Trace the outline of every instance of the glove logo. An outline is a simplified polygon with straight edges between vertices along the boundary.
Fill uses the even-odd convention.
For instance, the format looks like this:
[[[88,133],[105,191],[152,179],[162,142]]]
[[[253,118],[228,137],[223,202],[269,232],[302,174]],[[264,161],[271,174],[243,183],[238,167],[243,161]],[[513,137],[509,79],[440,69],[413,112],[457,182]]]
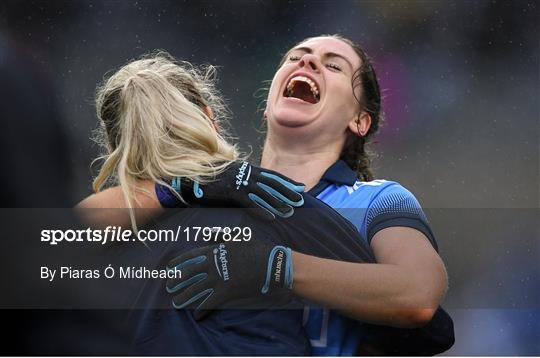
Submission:
[[[274,282],[278,282],[278,284],[281,280],[282,265],[283,265],[284,252],[280,250],[277,255],[276,258],[276,265],[274,275]]]
[[[218,273],[221,278],[225,281],[229,280],[228,264],[227,255],[228,253],[226,249],[224,244],[220,244],[218,247],[213,250],[215,266]],[[219,264],[218,262],[219,259]]]
[[[244,162],[239,169],[238,173],[236,176],[236,188],[238,191],[241,185],[247,186],[251,172],[251,167],[248,162]],[[247,175],[245,175],[246,173],[246,169],[248,170]]]

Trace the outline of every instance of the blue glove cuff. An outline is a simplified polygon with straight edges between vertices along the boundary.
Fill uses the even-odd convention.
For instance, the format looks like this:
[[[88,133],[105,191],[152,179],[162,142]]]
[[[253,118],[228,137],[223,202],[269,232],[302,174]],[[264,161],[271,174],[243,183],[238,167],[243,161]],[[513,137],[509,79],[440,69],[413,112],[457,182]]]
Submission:
[[[293,279],[294,275],[293,272],[292,251],[290,248],[282,246],[275,246],[269,254],[266,279],[261,291],[264,294],[268,293],[271,283],[272,279],[277,272],[278,268],[274,269],[274,260],[277,255],[282,252],[284,256],[282,260],[280,268],[281,275],[283,275],[282,281],[283,283],[283,287],[287,289],[292,290],[293,286]]]

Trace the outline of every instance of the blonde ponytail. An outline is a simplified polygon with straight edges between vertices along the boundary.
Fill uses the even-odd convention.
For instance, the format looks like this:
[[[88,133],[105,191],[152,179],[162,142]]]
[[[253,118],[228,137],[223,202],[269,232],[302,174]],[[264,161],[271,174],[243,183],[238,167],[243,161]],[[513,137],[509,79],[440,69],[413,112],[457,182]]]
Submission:
[[[129,208],[133,208],[138,180],[151,180],[163,183],[162,179],[179,176],[205,183],[210,181],[233,161],[240,159],[236,146],[228,143],[224,131],[227,111],[214,86],[215,68],[210,66],[197,68],[186,62],[177,62],[166,53],[161,52],[129,63],[114,74],[98,89],[96,100],[97,115],[101,123],[98,140],[106,149],[103,165],[93,183],[94,190],[98,192],[107,184],[120,184]],[[213,112],[213,119],[206,114],[207,107]],[[130,212],[135,229],[134,214]],[[219,134],[215,128],[220,128]]]

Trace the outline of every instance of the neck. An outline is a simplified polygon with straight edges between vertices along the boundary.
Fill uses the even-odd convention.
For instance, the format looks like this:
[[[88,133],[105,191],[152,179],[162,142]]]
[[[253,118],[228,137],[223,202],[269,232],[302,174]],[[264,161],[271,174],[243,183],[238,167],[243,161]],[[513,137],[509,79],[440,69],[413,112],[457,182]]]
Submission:
[[[321,146],[314,148],[297,147],[293,148],[289,147],[287,148],[281,144],[279,145],[269,137],[266,142],[263,151],[261,162],[261,166],[278,172],[294,180],[306,184],[306,192],[317,184],[324,173],[334,162],[338,160],[340,153],[339,146],[333,145],[325,147]]]

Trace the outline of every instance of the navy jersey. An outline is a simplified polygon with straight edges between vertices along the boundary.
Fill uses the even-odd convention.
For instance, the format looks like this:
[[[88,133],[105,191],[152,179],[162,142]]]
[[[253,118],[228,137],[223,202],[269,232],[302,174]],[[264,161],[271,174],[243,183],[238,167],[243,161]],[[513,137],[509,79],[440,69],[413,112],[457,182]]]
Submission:
[[[163,280],[146,281],[144,286],[134,288],[132,295],[134,299],[133,306],[138,308],[129,313],[136,353],[160,355],[311,355],[311,347],[303,326],[303,309],[289,309],[289,305],[277,306],[270,310],[227,310],[217,311],[204,320],[196,322],[189,310],[173,310],[170,296],[166,293]],[[242,210],[211,208],[184,209],[174,214],[169,214],[159,219],[159,223],[155,228],[198,226],[206,227],[219,226],[248,226],[252,228],[254,238],[288,246],[297,251],[321,257],[357,262],[373,262],[372,253],[353,225],[323,203],[306,194],[304,207],[295,211],[293,217],[286,219],[278,219],[271,223],[264,223],[254,219]],[[179,242],[159,245],[149,244],[149,248],[128,246],[118,247],[113,254],[122,256],[122,261],[152,268],[164,267],[170,259],[204,243],[196,242]]]
[[[427,219],[415,197],[407,190],[396,182],[381,180],[366,182],[358,180],[356,174],[342,161],[338,161],[327,170],[318,184],[309,192],[335,209],[344,217],[354,224],[367,245],[377,232],[387,227],[398,226],[410,227],[420,231],[429,239],[435,248],[437,247],[433,234],[428,224]],[[305,312],[306,329],[312,346],[314,355],[354,355],[366,336],[365,326],[357,322],[342,316],[335,312],[314,306],[310,306]]]

